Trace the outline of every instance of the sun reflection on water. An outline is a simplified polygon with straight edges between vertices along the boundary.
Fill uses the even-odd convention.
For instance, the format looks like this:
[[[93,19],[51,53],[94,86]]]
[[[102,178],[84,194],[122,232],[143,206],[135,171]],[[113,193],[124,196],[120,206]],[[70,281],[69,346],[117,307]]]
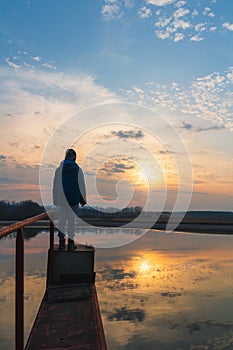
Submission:
[[[147,261],[143,260],[145,261],[142,261],[140,268],[140,271],[144,273],[148,272],[150,269],[150,265]]]
[[[153,231],[136,242],[130,245],[116,249],[100,250],[96,249],[95,270],[97,274],[96,283],[103,322],[109,350],[134,349],[159,349],[174,350],[175,347],[183,350],[190,349],[212,350],[219,349],[226,345],[229,349],[233,349],[233,291],[232,287],[233,273],[233,262],[232,258],[233,242],[233,236],[223,236],[175,234],[167,235]],[[32,239],[25,243],[26,258],[25,271],[25,331],[28,332],[33,321],[44,290],[45,281],[48,234],[44,234]],[[0,347],[8,350],[12,348],[13,331],[13,314],[12,303],[14,296],[13,290],[14,274],[13,254],[14,248],[13,242],[3,241],[0,248],[0,256],[1,262],[0,269],[3,287],[0,292],[0,312],[10,315],[7,325],[5,320],[0,329]],[[213,347],[217,340],[220,348]],[[5,343],[1,342],[5,336]]]
[[[150,241],[150,249],[145,249],[144,241],[148,242],[148,236],[134,244],[134,248],[129,247],[119,249],[115,256],[110,254],[100,258],[96,265],[97,275],[97,287],[101,310],[109,348],[115,350],[129,348],[135,348],[140,344],[139,348],[158,349],[162,348],[170,350],[174,350],[175,346],[180,349],[216,349],[212,346],[216,341],[217,334],[219,344],[227,344],[233,348],[231,342],[233,331],[233,326],[232,308],[229,302],[233,296],[231,287],[233,262],[231,257],[233,244],[232,237],[212,237],[192,235],[154,235]]]

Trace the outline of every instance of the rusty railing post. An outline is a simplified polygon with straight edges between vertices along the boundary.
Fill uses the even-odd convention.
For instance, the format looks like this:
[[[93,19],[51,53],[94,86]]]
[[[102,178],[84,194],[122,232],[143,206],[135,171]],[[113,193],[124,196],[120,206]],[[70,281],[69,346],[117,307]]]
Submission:
[[[0,238],[5,237],[11,233],[17,232],[16,239],[15,267],[15,346],[16,350],[24,350],[24,244],[23,227],[28,225],[39,220],[47,217],[47,213],[43,212],[43,213],[37,215],[4,227],[0,228]],[[53,264],[53,254],[54,232],[54,225],[50,220],[50,244],[52,259]]]
[[[24,350],[24,245],[23,228],[17,229],[16,244],[16,249],[15,272],[16,276],[15,295],[15,337],[16,335],[15,346],[16,350]]]

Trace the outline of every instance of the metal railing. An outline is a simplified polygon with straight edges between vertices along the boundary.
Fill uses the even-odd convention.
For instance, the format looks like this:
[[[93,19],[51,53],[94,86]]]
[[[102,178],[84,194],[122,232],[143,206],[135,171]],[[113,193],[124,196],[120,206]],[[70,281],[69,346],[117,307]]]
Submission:
[[[11,225],[0,228],[0,238],[5,237],[11,233],[16,232],[16,243],[15,276],[15,350],[24,350],[24,240],[23,227],[42,219],[46,218],[48,215],[46,212],[35,216],[18,222]],[[51,261],[49,274],[52,279],[53,259],[54,233],[54,224],[49,218],[50,224],[50,241],[49,252]]]

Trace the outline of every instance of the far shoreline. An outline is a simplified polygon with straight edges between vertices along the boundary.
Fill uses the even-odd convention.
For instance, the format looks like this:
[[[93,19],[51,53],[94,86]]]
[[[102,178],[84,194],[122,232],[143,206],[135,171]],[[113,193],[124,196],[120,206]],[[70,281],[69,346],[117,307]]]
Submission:
[[[133,222],[129,219],[124,218],[124,220],[102,220],[94,218],[90,219],[90,218],[84,220],[79,218],[77,222],[77,226],[83,229],[93,227],[99,228],[102,227],[111,228],[115,228],[119,227],[126,228],[125,225],[130,224],[128,228],[151,229],[161,231],[166,231],[166,223],[155,223],[152,227],[144,221],[140,221],[136,223]],[[229,223],[208,223],[181,223],[173,230],[174,232],[189,233],[195,233],[202,234],[200,233],[209,234],[225,234],[229,235],[233,234],[233,224]],[[36,229],[49,229],[49,220],[40,220],[32,224],[34,225],[25,226],[25,229],[29,228],[31,229],[35,228]],[[0,227],[7,226],[12,224],[17,221],[0,221]],[[55,225],[56,227],[56,220]]]

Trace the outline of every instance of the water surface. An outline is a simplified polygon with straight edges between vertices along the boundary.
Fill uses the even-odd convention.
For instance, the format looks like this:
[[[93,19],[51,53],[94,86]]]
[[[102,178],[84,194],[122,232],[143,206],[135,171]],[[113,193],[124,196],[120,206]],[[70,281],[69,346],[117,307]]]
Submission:
[[[97,274],[97,289],[106,337],[109,350],[128,349],[188,350],[233,349],[233,236],[176,233],[170,234],[150,230],[147,234],[133,243],[118,248],[106,249],[97,249],[95,267]],[[25,340],[28,335],[45,289],[48,238],[48,232],[42,230],[38,235],[25,241]],[[14,349],[14,266],[15,238],[0,240],[0,272],[1,280],[0,303],[0,349]],[[101,242],[112,239],[109,235],[121,236],[121,240],[128,235],[141,234],[133,229],[124,232],[120,230],[111,231],[101,230],[97,228],[95,233]]]

